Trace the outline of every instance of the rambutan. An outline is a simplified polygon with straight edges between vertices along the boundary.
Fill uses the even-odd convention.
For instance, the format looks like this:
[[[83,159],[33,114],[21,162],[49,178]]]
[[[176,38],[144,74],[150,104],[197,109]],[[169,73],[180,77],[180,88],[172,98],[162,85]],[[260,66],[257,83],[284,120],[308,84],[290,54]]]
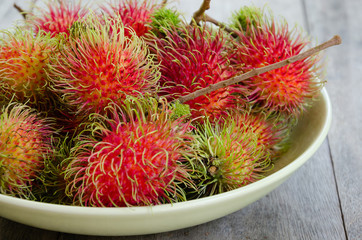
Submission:
[[[58,204],[71,204],[72,200],[66,193],[67,182],[65,179],[65,174],[68,162],[64,160],[69,158],[71,148],[76,144],[74,142],[75,138],[71,136],[73,135],[67,134],[64,136],[59,135],[52,138],[51,141],[52,152],[43,159],[44,163],[43,169],[37,174],[37,183],[32,190],[32,192],[37,200],[43,202]]]
[[[169,31],[165,28],[165,38],[155,38],[153,50],[157,55],[161,70],[160,87],[160,94],[164,96],[169,100],[173,100],[210,85],[227,79],[235,74],[233,70],[229,65],[228,36],[223,34],[221,30],[214,32],[206,27],[200,27],[186,26],[183,28],[175,28]],[[220,89],[186,102],[191,107],[191,113],[193,117],[206,116],[216,119],[223,115],[228,108],[234,108],[243,102],[241,96],[234,96],[243,92],[241,87],[232,85],[222,89]]]
[[[189,182],[187,170],[181,164],[193,151],[190,147],[191,136],[188,123],[184,123],[182,119],[170,120],[170,112],[162,98],[158,101],[152,98],[137,100],[133,98],[127,98],[122,106],[109,106],[115,116],[111,118],[93,115],[97,120],[89,125],[89,129],[81,134],[78,142],[71,152],[70,162],[66,175],[67,181],[71,181],[68,187],[68,193],[74,196],[75,204],[87,206],[107,207],[118,206],[135,206],[152,205],[183,200],[185,194],[179,185]]]
[[[34,199],[32,192],[33,183],[44,166],[44,159],[52,152],[50,145],[51,131],[46,120],[42,118],[33,110],[25,105],[11,103],[2,109],[0,117],[0,193],[23,198]]]
[[[263,177],[261,173],[267,169],[270,164],[270,156],[263,145],[263,141],[268,139],[259,132],[259,127],[252,124],[254,120],[248,118],[246,122],[240,121],[242,117],[234,118],[230,115],[226,120],[221,122],[221,124],[213,122],[211,123],[208,119],[201,124],[197,130],[193,146],[198,151],[197,155],[198,161],[194,161],[195,169],[193,173],[196,184],[198,188],[197,197],[208,196],[232,190],[249,184]]]
[[[279,157],[281,153],[285,152],[287,150],[290,131],[289,126],[284,119],[280,119],[280,117],[275,114],[267,113],[263,112],[241,111],[231,111],[230,114],[231,117],[236,124],[235,131],[240,131],[237,129],[243,129],[243,131],[251,133],[255,135],[256,139],[256,147],[262,151],[265,156],[270,156],[271,160],[273,160]],[[240,133],[235,132],[236,135]]]
[[[46,105],[51,95],[49,89],[49,81],[46,73],[48,66],[50,55],[57,53],[57,42],[50,38],[48,34],[39,33],[34,36],[33,32],[18,28],[13,32],[5,31],[3,37],[0,41],[0,96],[5,99],[9,100],[15,98],[16,101],[23,102],[28,102],[33,107],[38,107],[42,105]]]
[[[318,95],[323,84],[317,77],[319,68],[317,65],[318,61],[318,57],[314,57],[292,63],[284,67],[270,71],[251,78],[243,83],[253,94],[250,98],[254,100],[256,104],[262,108],[294,117],[298,117],[316,96]],[[256,26],[250,25],[247,32],[237,32],[238,37],[235,42],[235,53],[231,59],[231,63],[237,68],[241,68],[242,72],[247,72],[253,69],[269,65],[299,54],[309,43],[296,29],[290,31],[286,23],[278,25],[273,18],[265,20],[259,20],[264,25]],[[259,16],[268,17],[260,13]]]
[[[175,10],[170,9],[163,7],[164,8],[160,8],[156,9],[152,15],[150,26],[152,27],[151,32],[155,34],[159,37],[164,37],[165,33],[165,30],[172,31],[172,29],[175,29],[181,27],[182,23],[181,19],[180,18],[180,13]]]
[[[28,22],[35,32],[42,31],[49,33],[52,37],[56,36],[60,34],[64,34],[69,35],[69,30],[73,23],[78,21],[82,21],[86,17],[89,12],[87,7],[82,5],[81,1],[70,0],[47,0],[46,5],[46,9],[42,8],[35,14],[31,13]]]
[[[134,35],[130,31],[134,31],[140,38],[150,31],[151,28],[150,23],[152,22],[151,17],[154,11],[159,7],[154,0],[144,0],[140,1],[136,0],[116,0],[108,2],[106,5],[101,5],[100,7],[105,13],[105,18],[116,18],[120,17],[122,22],[126,28],[124,35],[128,37],[128,36]]]
[[[54,84],[54,88],[71,106],[75,106],[78,112],[87,114],[92,113],[105,113],[105,108],[109,103],[113,102],[117,104],[123,102],[128,95],[135,96],[141,94],[153,94],[157,87],[157,83],[159,76],[158,67],[153,59],[153,55],[149,53],[147,45],[137,36],[133,35],[129,38],[124,38],[124,28],[121,22],[113,19],[111,24],[107,21],[105,25],[93,17],[89,17],[83,30],[77,32],[76,37],[70,37],[61,52],[56,58],[52,59],[51,66],[50,76]],[[118,32],[109,30],[117,25]]]
[[[250,32],[253,28],[261,26],[266,24],[265,20],[267,20],[262,16],[264,15],[264,11],[258,7],[254,6],[245,6],[236,11],[232,14],[230,26],[233,28],[237,29],[246,33]]]

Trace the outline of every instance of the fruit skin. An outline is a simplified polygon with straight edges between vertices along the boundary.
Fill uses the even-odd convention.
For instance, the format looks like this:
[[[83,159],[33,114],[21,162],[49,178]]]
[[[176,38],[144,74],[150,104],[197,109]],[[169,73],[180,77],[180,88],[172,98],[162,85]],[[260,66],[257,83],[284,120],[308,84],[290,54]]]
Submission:
[[[196,197],[200,197],[209,196],[239,188],[249,184],[263,177],[261,173],[267,170],[270,164],[270,155],[265,149],[266,146],[260,144],[263,137],[258,133],[257,126],[252,126],[252,124],[244,124],[241,117],[228,116],[226,120],[220,123],[211,122],[207,120],[199,126],[195,133],[195,140],[192,145],[197,151],[197,160],[194,161],[195,170],[192,174],[197,186],[198,191],[190,194]]]
[[[28,31],[21,28],[16,28],[14,32],[4,31],[4,36],[0,41],[0,96],[8,102],[12,99],[16,101],[30,104],[33,107],[45,109],[49,104],[48,98],[49,99],[53,96],[49,88],[50,83],[46,73],[48,66],[50,56],[57,53],[57,46],[58,42],[50,38],[49,34],[38,32],[40,33],[34,35],[33,31]]]
[[[113,0],[115,1],[110,1],[106,4],[100,5],[100,7],[103,11],[105,17],[111,19],[120,17],[125,27],[125,31],[124,35],[128,37],[133,35],[133,30],[137,36],[142,37],[149,32],[151,28],[150,24],[152,21],[151,17],[154,11],[159,7],[154,0],[144,0],[140,1],[136,0]]]
[[[319,72],[318,57],[314,57],[292,63],[284,67],[270,71],[266,73],[258,75],[243,83],[253,94],[250,97],[260,109],[266,109],[296,118],[308,107],[313,99],[317,97],[324,82],[318,79]],[[257,15],[260,19],[253,25],[249,25],[246,30],[236,31],[237,37],[234,43],[234,50],[236,54],[231,58],[231,63],[242,71],[247,72],[253,69],[269,65],[299,54],[306,48],[309,42],[303,35],[295,29],[290,31],[286,23],[277,23],[275,19],[261,13]]]
[[[77,114],[84,115],[95,113],[106,114],[106,109],[107,105],[113,102],[119,104],[123,102],[128,95],[135,96],[142,94],[154,94],[157,88],[157,83],[159,76],[158,66],[154,62],[152,53],[150,55],[147,45],[140,38],[133,34],[129,39],[124,36],[125,31],[120,19],[113,19],[104,23],[93,16],[88,18],[84,28],[80,29],[71,37],[68,40],[61,51],[59,56],[51,59],[51,70],[49,75],[54,86],[54,90],[63,97],[64,101],[76,108]],[[117,26],[118,32],[109,30]]]
[[[256,139],[256,146],[262,153],[262,155],[269,156],[272,161],[275,161],[283,153],[288,149],[289,145],[290,134],[292,125],[288,125],[286,120],[280,117],[279,115],[270,113],[265,113],[265,111],[254,111],[251,105],[249,110],[236,110],[230,111],[230,115],[236,125],[235,130],[242,129],[246,132],[249,132],[255,135]]]
[[[152,13],[151,23],[150,23],[152,27],[151,32],[157,36],[158,37],[164,37],[166,33],[165,30],[172,31],[172,29],[179,28],[183,23],[180,18],[180,13],[175,10],[169,9],[165,7],[161,8],[159,8],[155,10],[153,14]]]
[[[28,24],[33,28],[35,32],[42,31],[46,33],[50,33],[52,37],[58,36],[60,34],[64,34],[68,37],[70,28],[74,22],[81,21],[89,14],[88,6],[82,6],[82,1],[68,0],[46,0],[46,10],[40,8],[37,14],[30,13]]]
[[[161,76],[160,81],[160,95],[164,96],[169,100],[174,100],[181,96],[186,95],[199,89],[207,87],[212,84],[228,79],[235,74],[234,69],[230,67],[229,60],[230,50],[228,47],[229,36],[224,34],[221,30],[215,32],[207,27],[201,27],[185,26],[181,28],[175,28],[169,31],[164,28],[165,38],[154,38],[153,43],[152,51],[156,52],[158,61],[160,62]],[[190,105],[192,117],[195,118],[203,116],[207,116],[213,119],[217,119],[224,115],[229,108],[234,108],[239,104],[243,104],[243,98],[239,96],[243,94],[242,86],[238,85],[233,85],[196,98],[184,103]]]
[[[253,28],[266,24],[264,16],[264,9],[260,9],[259,7],[253,6],[245,6],[234,12],[230,20],[230,27],[233,28],[246,32],[251,32]]]
[[[112,106],[113,117],[109,118],[98,115],[93,115],[96,119],[78,138],[78,142],[71,152],[70,163],[66,173],[66,178],[69,183],[68,188],[68,195],[73,196],[75,205],[103,207],[113,207],[153,205],[184,200],[184,193],[179,184],[190,185],[188,177],[188,170],[181,165],[193,151],[189,146],[191,139],[189,123],[184,123],[183,119],[171,120],[169,110],[164,100],[146,99],[127,98],[123,106]]]
[[[51,154],[46,155],[44,159],[44,166],[42,170],[38,173],[36,183],[32,191],[33,194],[37,201],[51,203],[55,204],[70,205],[72,204],[72,199],[66,195],[66,191],[67,183],[65,179],[65,172],[69,163],[65,160],[69,157],[71,148],[75,145],[75,139],[73,135],[69,134],[65,134],[65,136],[60,134],[56,136],[53,136],[50,142],[53,150],[52,150]]]
[[[52,151],[50,145],[50,140],[52,132],[46,119],[40,117],[34,110],[23,104],[10,103],[10,104],[2,108],[0,118],[0,193],[12,196],[29,199],[35,199],[32,193],[33,185],[44,166],[44,160]]]

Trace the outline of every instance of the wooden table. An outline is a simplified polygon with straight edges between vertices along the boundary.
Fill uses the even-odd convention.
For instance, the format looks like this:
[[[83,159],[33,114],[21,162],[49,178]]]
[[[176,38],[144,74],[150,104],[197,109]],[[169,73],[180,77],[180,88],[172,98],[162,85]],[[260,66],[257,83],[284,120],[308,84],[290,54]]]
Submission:
[[[253,3],[261,7],[267,2],[276,15],[283,15],[292,27],[296,22],[301,26],[315,39],[320,43],[338,33],[343,39],[343,45],[326,50],[327,61],[326,70],[327,88],[332,102],[333,110],[333,121],[328,137],[314,156],[284,184],[260,200],[235,213],[214,221],[186,229],[166,233],[143,236],[121,237],[102,237],[82,236],[37,229],[0,218],[0,240],[31,239],[79,239],[84,240],[97,239],[101,240],[132,239],[283,239],[322,239],[331,240],[348,239],[353,240],[362,239],[362,136],[362,100],[361,96],[362,88],[362,26],[361,7],[362,1],[356,0],[273,0],[269,1],[255,0],[214,0],[208,14],[219,20],[226,20],[230,12],[245,4]],[[0,28],[6,28],[11,26],[13,20],[21,18],[12,6],[14,0],[0,0]],[[185,12],[187,19],[199,6],[202,0],[183,0],[175,6]],[[19,5],[25,2],[18,0]]]

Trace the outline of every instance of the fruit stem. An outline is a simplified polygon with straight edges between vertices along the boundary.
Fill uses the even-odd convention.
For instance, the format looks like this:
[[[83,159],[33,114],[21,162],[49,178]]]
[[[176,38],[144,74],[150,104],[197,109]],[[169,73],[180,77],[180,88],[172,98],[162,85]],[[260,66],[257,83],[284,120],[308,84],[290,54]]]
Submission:
[[[198,10],[193,14],[193,18],[190,23],[190,25],[195,25],[193,24],[199,25],[199,23],[205,16],[205,11],[209,9],[210,9],[210,4],[211,0],[204,0],[202,4]]]
[[[204,12],[209,9],[210,9],[210,4],[211,0],[204,0],[202,4],[198,10],[193,14],[193,18],[190,23],[190,25],[199,25],[200,21],[210,22],[211,23],[223,29],[234,37],[236,37],[236,35],[233,30],[229,28],[224,24],[211,17]]]
[[[26,15],[27,15],[23,9],[15,3],[13,5],[16,10],[22,15],[24,19],[26,19]]]
[[[244,80],[261,74],[269,71],[283,67],[289,64],[309,57],[319,52],[332,46],[338,45],[342,43],[342,39],[339,35],[335,35],[334,37],[327,41],[304,52],[279,62],[262,67],[253,69],[245,73],[231,78],[217,83],[216,84],[212,84],[205,88],[200,89],[189,94],[181,97],[177,99],[175,99],[181,103],[184,103],[188,101],[209,93],[221,88],[227,87],[227,86],[235,84]]]
[[[209,167],[208,170],[209,174],[212,176],[216,176],[218,171],[218,168],[215,166],[213,165]]]
[[[13,5],[16,10],[18,10],[18,11],[23,17],[25,20],[27,17],[28,13],[32,13],[35,5],[37,1],[38,0],[32,0],[31,4],[30,5],[30,10],[27,12],[25,11],[19,6],[15,3]]]
[[[237,36],[233,30],[221,22],[220,22],[206,14],[204,14],[204,20],[205,22],[209,22],[223,29],[227,32],[231,34],[234,38],[235,37]]]

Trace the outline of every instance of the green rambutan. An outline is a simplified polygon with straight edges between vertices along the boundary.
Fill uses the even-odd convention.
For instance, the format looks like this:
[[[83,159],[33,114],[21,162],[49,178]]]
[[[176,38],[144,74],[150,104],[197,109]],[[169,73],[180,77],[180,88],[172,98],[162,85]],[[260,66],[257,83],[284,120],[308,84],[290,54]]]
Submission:
[[[112,102],[118,104],[123,102],[128,95],[135,96],[142,94],[153,94],[157,88],[157,83],[159,75],[158,65],[154,62],[152,53],[150,55],[147,45],[140,38],[133,34],[128,38],[124,36],[124,28],[121,22],[114,19],[109,22],[103,23],[91,16],[82,30],[77,31],[76,37],[70,37],[58,57],[52,59],[51,66],[50,76],[54,85],[54,90],[64,97],[64,101],[77,108],[78,113],[99,113],[104,114],[106,106]],[[109,31],[116,26],[118,31]]]
[[[215,32],[205,27],[198,27],[186,26],[183,28],[175,28],[170,31],[164,28],[165,34],[165,38],[154,38],[154,45],[152,51],[156,52],[160,66],[161,71],[160,86],[160,94],[170,100],[174,100],[197,90],[227,79],[235,74],[234,70],[230,67],[228,58],[230,54],[228,46],[228,36],[224,34],[221,30]],[[184,103],[190,105],[192,117],[207,116],[216,119],[225,114],[226,110],[230,108],[234,108],[239,104],[243,103],[243,98],[235,95],[243,93],[241,86],[232,85],[227,87],[196,98]]]
[[[33,184],[44,166],[44,160],[52,151],[50,144],[50,140],[52,132],[48,124],[44,118],[40,118],[38,114],[32,109],[22,104],[17,104],[11,103],[2,109],[0,117],[0,193],[28,199],[34,199],[32,192]]]
[[[89,12],[88,7],[82,5],[81,1],[71,0],[47,0],[46,5],[47,9],[39,9],[37,14],[30,13],[30,16],[28,22],[36,32],[41,31],[48,33],[53,37],[60,34],[64,34],[69,35],[69,30],[74,22],[81,21],[87,16]]]
[[[58,204],[65,204],[69,205],[72,203],[72,199],[66,194],[67,181],[65,179],[65,175],[66,169],[69,163],[65,160],[69,158],[71,148],[75,145],[75,138],[68,134],[63,137],[52,137],[51,142],[52,152],[44,158],[44,166],[42,170],[38,173],[37,178],[37,183],[32,190],[32,192],[37,200],[43,202]]]
[[[294,117],[298,117],[310,103],[319,93],[324,82],[320,81],[317,76],[319,68],[317,65],[319,58],[315,57],[292,63],[288,65],[251,78],[243,84],[253,93],[250,97],[259,107]],[[263,23],[261,26],[248,25],[248,32],[237,32],[238,37],[235,42],[235,53],[230,60],[232,64],[243,72],[247,72],[255,68],[263,67],[280,61],[296,55],[302,52],[309,43],[297,30],[290,31],[286,23],[278,25],[272,17],[269,19],[262,19],[258,22]],[[257,16],[266,18],[268,17],[261,13]],[[245,12],[248,8],[243,9]]]
[[[236,11],[232,14],[232,16],[230,26],[233,28],[243,31],[245,33],[246,33],[253,30],[252,29],[260,26],[265,24],[263,16],[264,15],[264,11],[258,7],[254,6],[245,6]]]
[[[133,31],[140,37],[144,36],[145,34],[149,32],[151,28],[150,23],[152,22],[151,17],[154,11],[159,7],[154,0],[144,0],[140,1],[136,0],[114,0],[107,3],[107,5],[101,5],[100,8],[105,12],[104,16],[107,18],[116,18],[120,17],[122,22],[126,28],[124,34],[126,36],[133,36]]]
[[[220,124],[215,122],[211,123],[208,119],[197,128],[193,145],[197,152],[197,157],[198,161],[194,160],[195,170],[193,173],[193,177],[198,188],[197,197],[208,196],[232,190],[249,184],[263,177],[261,173],[267,170],[270,164],[270,155],[266,149],[264,142],[274,140],[273,136],[269,135],[269,128],[263,128],[256,124],[256,117],[248,118],[252,115],[239,115],[238,117],[230,116]]]
[[[171,117],[172,119],[187,118],[191,116],[190,106],[186,104],[182,104],[178,101],[175,101],[175,102],[171,104],[172,112]]]
[[[290,131],[290,127],[284,119],[280,119],[278,115],[263,112],[243,111],[231,111],[230,115],[235,123],[236,125],[235,130],[242,129],[246,132],[249,132],[255,135],[257,147],[262,151],[265,156],[270,156],[271,160],[274,160],[279,157],[281,153],[285,152],[289,146],[288,143]]]
[[[78,137],[79,141],[71,151],[70,163],[66,173],[66,179],[70,182],[68,186],[68,194],[74,196],[74,203],[86,206],[111,207],[152,205],[183,200],[185,196],[180,184],[189,185],[188,170],[184,168],[182,164],[193,151],[190,147],[191,136],[189,124],[182,119],[170,120],[171,113],[162,98],[158,101],[152,98],[143,99],[127,98],[122,106],[109,106],[114,116],[110,118],[94,114],[94,122]]]
[[[163,7],[164,8],[160,8],[156,9],[152,15],[151,22],[150,24],[152,28],[151,31],[159,37],[164,37],[166,33],[165,30],[172,31],[172,29],[175,29],[181,27],[182,23],[181,19],[180,18],[180,13],[175,10],[170,9]]]
[[[52,95],[49,90],[49,81],[46,73],[48,66],[50,55],[57,53],[57,42],[50,38],[48,34],[39,33],[34,36],[33,32],[18,28],[14,32],[4,31],[3,36],[0,40],[0,96],[8,100],[8,102],[12,99],[21,102],[27,102],[33,107],[37,107],[47,105],[49,97]]]

